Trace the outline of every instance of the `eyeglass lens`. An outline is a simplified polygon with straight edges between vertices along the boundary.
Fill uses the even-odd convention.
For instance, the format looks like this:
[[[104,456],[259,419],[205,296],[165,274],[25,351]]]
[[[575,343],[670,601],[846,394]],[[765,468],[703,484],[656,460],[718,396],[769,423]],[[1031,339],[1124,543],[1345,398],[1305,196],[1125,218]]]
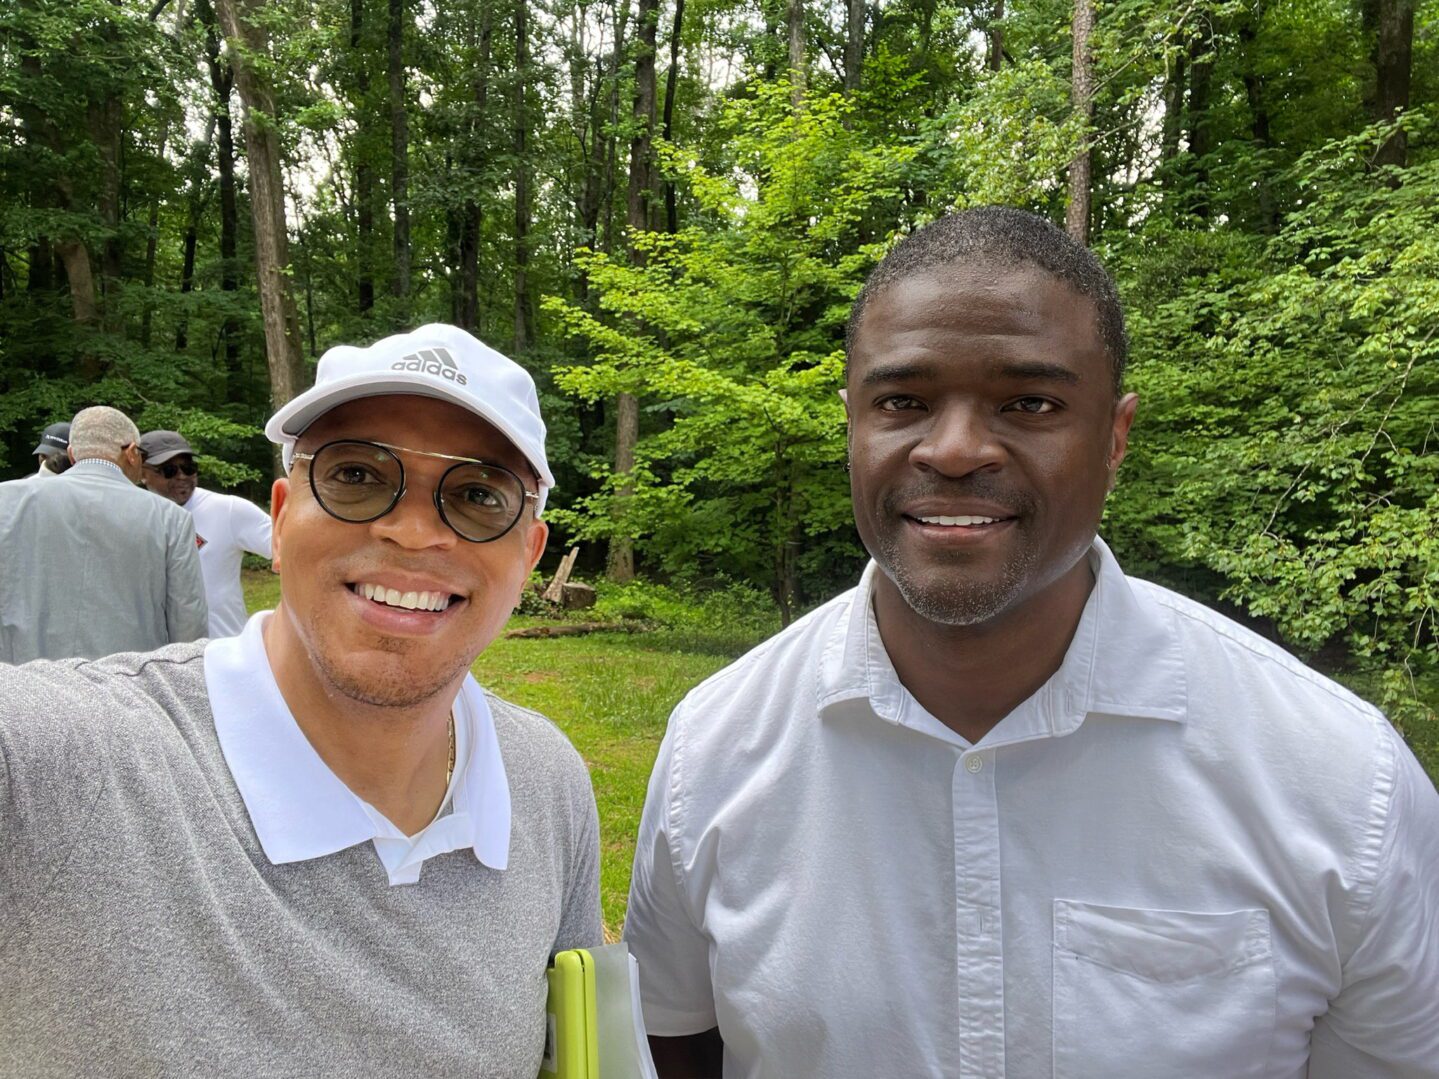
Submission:
[[[404,486],[404,467],[397,455],[380,445],[356,441],[338,441],[321,446],[310,463],[310,486],[321,507],[337,518],[357,524],[374,520],[392,511]],[[524,504],[524,487],[519,478],[501,467],[462,462],[447,469],[439,481],[437,503],[442,519],[464,539],[480,542],[498,538],[517,522]]]
[[[178,473],[187,476],[193,476],[197,474],[197,466],[194,462],[180,463],[169,462],[162,465],[149,466],[160,472],[166,480],[175,478]]]

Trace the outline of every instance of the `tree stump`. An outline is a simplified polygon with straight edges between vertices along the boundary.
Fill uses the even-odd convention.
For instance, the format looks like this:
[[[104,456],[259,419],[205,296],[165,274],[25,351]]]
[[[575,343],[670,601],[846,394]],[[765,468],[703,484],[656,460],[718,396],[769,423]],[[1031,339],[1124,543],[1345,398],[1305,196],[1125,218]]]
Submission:
[[[593,607],[596,601],[596,590],[592,585],[576,582],[563,584],[561,596],[561,606],[565,609],[581,609]]]

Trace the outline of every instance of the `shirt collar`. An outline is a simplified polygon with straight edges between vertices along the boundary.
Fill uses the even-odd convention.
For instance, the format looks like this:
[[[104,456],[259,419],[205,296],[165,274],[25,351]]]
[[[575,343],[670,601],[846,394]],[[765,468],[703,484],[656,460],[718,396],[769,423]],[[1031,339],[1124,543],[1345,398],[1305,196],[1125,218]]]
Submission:
[[[116,462],[102,458],[81,458],[73,463],[71,471],[77,468],[83,473],[95,474],[111,471],[128,483],[131,482],[122,469]]]
[[[1088,556],[1096,579],[1060,669],[1031,697],[997,725],[982,741],[989,747],[1073,732],[1090,713],[1183,722],[1187,712],[1187,673],[1171,610],[1145,593],[1149,586],[1127,579],[1106,544],[1096,537]],[[899,680],[879,635],[871,601],[877,565],[871,560],[852,596],[849,609],[839,618],[825,646],[818,674],[818,698],[821,714],[845,701],[864,700],[879,718],[957,742],[963,741],[928,715]]]
[[[325,764],[296,723],[276,684],[264,647],[263,626],[271,611],[252,616],[238,637],[211,640],[204,653],[206,684],[220,745],[262,847],[272,865],[322,857],[383,836],[361,800]],[[511,822],[510,792],[497,734],[483,689],[468,674],[455,703],[455,722],[465,722],[469,752],[455,786],[452,813],[428,826],[444,825],[438,832],[453,841],[417,843],[417,850],[424,858],[468,845],[483,864],[500,871],[507,867]]]

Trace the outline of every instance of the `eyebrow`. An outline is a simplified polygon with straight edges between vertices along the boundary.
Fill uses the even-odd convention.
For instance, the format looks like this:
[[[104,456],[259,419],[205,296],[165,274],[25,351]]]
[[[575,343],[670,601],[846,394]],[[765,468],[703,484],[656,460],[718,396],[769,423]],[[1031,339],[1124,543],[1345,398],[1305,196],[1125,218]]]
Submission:
[[[866,373],[861,380],[861,385],[866,387],[881,383],[900,382],[934,377],[936,372],[935,366],[927,363],[892,363],[878,365]]]
[[[1063,364],[1040,361],[1010,361],[1000,364],[995,370],[996,375],[1013,380],[1058,382],[1072,385],[1080,383],[1081,375]],[[937,366],[929,363],[893,363],[878,365],[866,373],[861,380],[861,385],[866,387],[879,384],[936,378]]]

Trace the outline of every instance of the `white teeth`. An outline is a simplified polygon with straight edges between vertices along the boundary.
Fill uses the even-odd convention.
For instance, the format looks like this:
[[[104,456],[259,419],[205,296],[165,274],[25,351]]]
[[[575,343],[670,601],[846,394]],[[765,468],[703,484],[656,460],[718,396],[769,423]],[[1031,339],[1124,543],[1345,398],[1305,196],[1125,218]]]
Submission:
[[[449,593],[437,591],[412,591],[401,593],[398,590],[368,583],[359,583],[354,590],[367,599],[387,605],[412,610],[417,609],[436,612],[445,610],[449,606],[450,598]]]
[[[994,523],[999,519],[990,517],[978,516],[939,516],[925,516],[918,518],[922,523],[949,526],[973,526]]]

